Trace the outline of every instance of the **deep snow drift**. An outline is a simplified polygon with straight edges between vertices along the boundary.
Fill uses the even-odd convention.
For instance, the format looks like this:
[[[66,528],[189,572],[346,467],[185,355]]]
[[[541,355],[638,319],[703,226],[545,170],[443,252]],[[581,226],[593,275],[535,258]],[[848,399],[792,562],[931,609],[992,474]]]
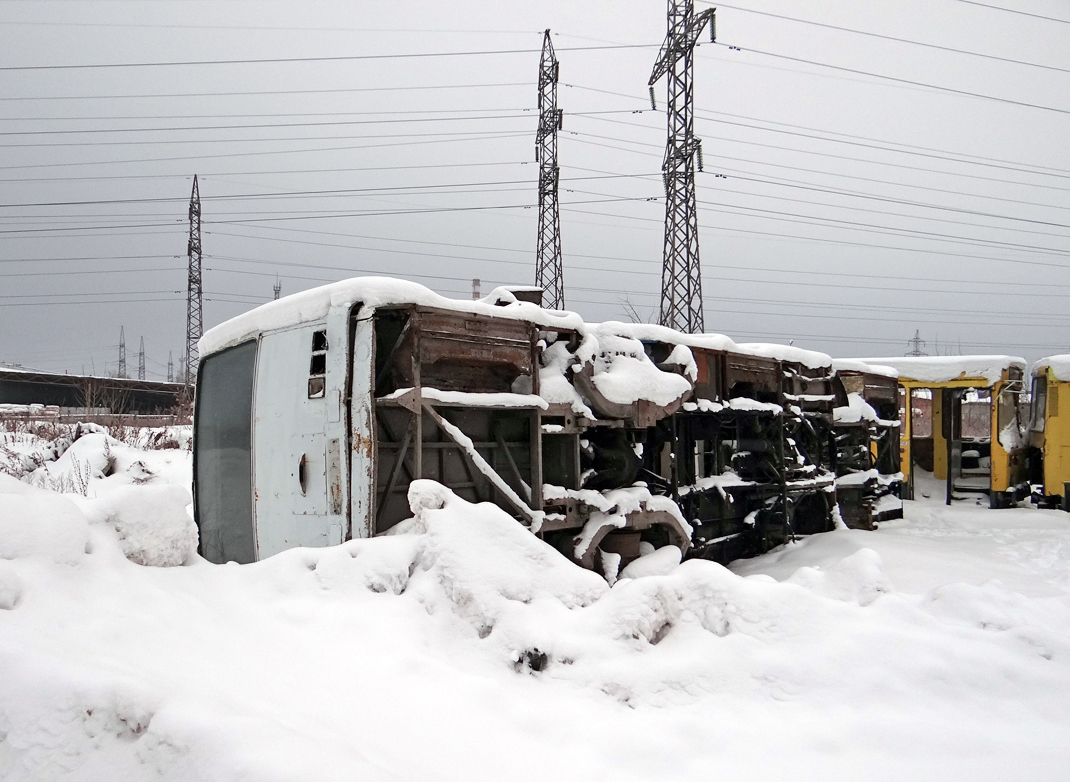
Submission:
[[[470,505],[433,483],[417,482],[409,494],[414,517],[387,536],[326,549],[297,549],[249,566],[207,564],[186,549],[182,455],[131,451],[116,455],[109,475],[93,474],[86,493],[63,494],[0,476],[0,779],[379,780],[711,779],[1064,779],[1070,750],[1070,518],[1060,512],[906,503],[906,519],[869,532],[843,530],[811,538],[727,569],[705,561],[686,562],[666,574],[622,579],[611,588],[600,577],[574,567],[492,505]],[[103,448],[84,437],[79,463]],[[164,567],[135,564],[156,557],[186,566]]]

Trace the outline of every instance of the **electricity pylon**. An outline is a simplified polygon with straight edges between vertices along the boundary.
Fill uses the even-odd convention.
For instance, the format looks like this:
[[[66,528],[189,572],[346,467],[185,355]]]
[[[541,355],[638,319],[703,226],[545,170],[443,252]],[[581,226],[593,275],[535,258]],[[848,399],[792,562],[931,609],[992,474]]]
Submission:
[[[198,361],[198,342],[203,332],[202,302],[203,298],[202,285],[201,214],[198,179],[196,174],[194,177],[189,209],[188,270],[186,344],[184,381],[187,396],[193,382]]]
[[[145,353],[144,338],[141,336],[138,358],[138,380],[146,380]]]
[[[904,355],[914,357],[926,356],[927,354],[920,349],[925,345],[925,341],[920,338],[919,330],[916,329],[914,337],[907,342],[911,349]]]
[[[668,31],[648,83],[653,97],[653,85],[663,76],[667,76],[667,143],[662,167],[666,198],[665,226],[661,299],[659,324],[689,333],[703,332],[704,327],[696,199],[694,178],[696,157],[701,171],[701,142],[693,136],[693,49],[706,24],[710,23],[711,41],[715,38],[714,9],[707,9],[695,17],[692,0],[668,0]]]
[[[126,350],[124,327],[121,326],[120,334],[119,347],[118,369],[117,374],[118,378],[123,378],[127,377]]]
[[[167,382],[174,382],[174,375],[173,354],[169,351],[168,361],[167,368]]]
[[[540,63],[538,86],[539,93],[538,102],[540,115],[536,139],[536,160],[539,164],[538,198],[539,210],[538,222],[536,285],[544,290],[544,306],[551,309],[564,308],[563,274],[558,193],[559,171],[557,156],[557,132],[562,126],[562,111],[557,108],[557,89],[559,66],[551,41],[549,28],[545,31]]]

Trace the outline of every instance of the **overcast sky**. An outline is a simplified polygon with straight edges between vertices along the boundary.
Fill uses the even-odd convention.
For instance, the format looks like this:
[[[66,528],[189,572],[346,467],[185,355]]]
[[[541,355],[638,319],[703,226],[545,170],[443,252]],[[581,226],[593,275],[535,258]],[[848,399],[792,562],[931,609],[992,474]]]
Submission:
[[[0,2],[0,145],[0,361],[61,372],[115,372],[120,327],[125,327],[129,374],[136,375],[138,340],[145,339],[148,378],[164,378],[169,351],[177,363],[184,350],[187,208],[193,174],[199,174],[204,217],[205,326],[209,327],[270,299],[277,274],[284,294],[363,273],[398,275],[452,296],[469,297],[474,276],[483,286],[534,281],[536,166],[533,160],[538,53],[543,29],[551,27],[560,62],[562,228],[567,306],[589,320],[626,319],[627,303],[646,319],[656,318],[662,249],[664,114],[651,111],[646,84],[667,24],[661,0],[422,2],[124,2]],[[706,327],[741,341],[787,341],[840,356],[901,355],[917,328],[929,352],[1008,353],[1033,358],[1070,349],[1070,45],[1070,6],[1056,0],[814,0],[737,0],[717,11],[717,44],[699,46],[696,58],[696,132],[703,140],[705,171],[697,175]],[[316,57],[366,58],[265,63],[149,64]]]

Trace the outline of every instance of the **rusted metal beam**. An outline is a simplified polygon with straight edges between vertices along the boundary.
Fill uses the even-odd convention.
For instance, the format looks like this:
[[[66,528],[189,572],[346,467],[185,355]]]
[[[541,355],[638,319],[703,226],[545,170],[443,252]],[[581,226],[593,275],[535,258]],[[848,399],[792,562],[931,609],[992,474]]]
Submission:
[[[531,501],[531,487],[524,481],[513,456],[507,444],[501,434],[500,427],[496,427],[495,433],[497,445],[504,454],[507,463],[511,470],[514,477],[526,495],[525,499],[529,504]]]

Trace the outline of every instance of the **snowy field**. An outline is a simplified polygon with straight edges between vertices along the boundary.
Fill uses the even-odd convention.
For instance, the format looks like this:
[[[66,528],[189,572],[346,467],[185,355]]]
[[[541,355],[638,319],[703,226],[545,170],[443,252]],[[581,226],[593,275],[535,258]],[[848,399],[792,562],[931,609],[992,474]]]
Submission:
[[[38,467],[45,445],[9,442],[6,472],[30,471],[25,480],[0,474],[0,778],[7,780],[710,780],[1065,780],[1070,764],[1070,515],[1024,508],[996,512],[965,502],[949,509],[933,500],[906,503],[905,518],[870,532],[844,530],[811,538],[729,568],[698,561],[614,585],[574,567],[492,506],[469,504],[424,481],[409,492],[415,518],[393,535],[319,550],[292,550],[255,565],[212,566],[197,558],[189,505],[190,457],[185,449],[141,450],[93,432]]]

